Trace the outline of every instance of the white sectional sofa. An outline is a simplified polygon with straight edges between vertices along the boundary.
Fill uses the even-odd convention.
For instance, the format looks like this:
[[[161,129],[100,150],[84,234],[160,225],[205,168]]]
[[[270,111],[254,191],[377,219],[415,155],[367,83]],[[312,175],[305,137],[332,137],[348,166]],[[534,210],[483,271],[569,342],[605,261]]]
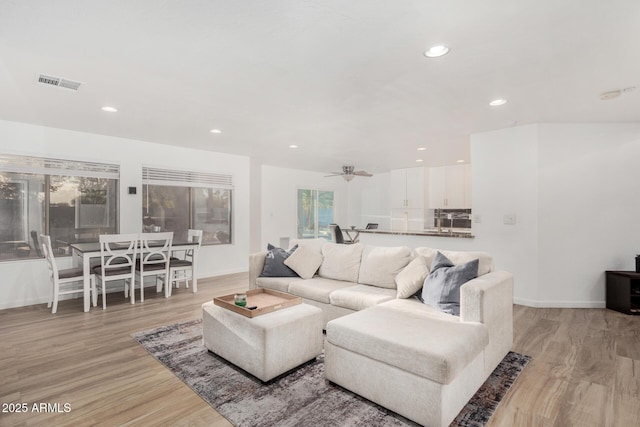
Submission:
[[[479,258],[478,276],[460,287],[460,317],[445,313],[414,298],[397,298],[396,279],[412,260],[422,256],[428,268],[438,251],[432,248],[380,247],[360,245],[338,245],[319,240],[300,240],[291,242],[305,247],[305,253],[321,253],[323,257],[317,274],[307,279],[296,277],[260,277],[267,252],[250,255],[250,288],[263,287],[291,293],[303,298],[303,302],[322,308],[326,332],[325,353],[325,376],[331,381],[423,425],[444,426],[451,422],[512,347],[513,335],[512,301],[513,297],[513,276],[507,272],[494,270],[491,256],[482,252],[440,251],[457,265]]]

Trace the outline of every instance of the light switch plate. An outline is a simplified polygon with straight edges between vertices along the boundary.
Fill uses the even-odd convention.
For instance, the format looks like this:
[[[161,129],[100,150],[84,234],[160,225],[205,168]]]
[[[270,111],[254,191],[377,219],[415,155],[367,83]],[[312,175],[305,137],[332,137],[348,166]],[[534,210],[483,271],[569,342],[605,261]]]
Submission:
[[[482,221],[482,216],[480,214],[477,214],[473,215],[474,224],[475,223],[481,223]]]
[[[516,215],[514,214],[505,214],[503,218],[503,223],[506,225],[515,225],[516,223]]]

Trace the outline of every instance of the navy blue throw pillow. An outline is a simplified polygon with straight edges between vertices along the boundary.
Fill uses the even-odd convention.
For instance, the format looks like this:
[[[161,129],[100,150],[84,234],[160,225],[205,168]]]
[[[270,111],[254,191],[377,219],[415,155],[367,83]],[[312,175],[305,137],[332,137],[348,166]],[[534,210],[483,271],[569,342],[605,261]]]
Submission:
[[[284,261],[297,249],[298,245],[294,245],[289,251],[285,251],[284,249],[276,247],[270,244],[268,244],[267,248],[269,252],[266,257],[264,267],[260,277],[299,277],[294,271],[284,264]]]

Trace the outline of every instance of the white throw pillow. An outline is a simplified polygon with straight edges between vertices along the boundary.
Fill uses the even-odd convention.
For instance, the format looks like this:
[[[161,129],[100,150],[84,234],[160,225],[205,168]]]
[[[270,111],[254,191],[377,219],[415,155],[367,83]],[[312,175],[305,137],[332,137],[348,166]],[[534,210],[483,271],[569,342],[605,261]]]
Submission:
[[[309,246],[299,246],[289,257],[284,260],[284,264],[290,268],[303,279],[309,279],[313,277],[322,263],[323,259],[322,255]]]
[[[401,299],[405,299],[410,297],[417,293],[423,286],[423,284],[429,273],[429,269],[426,258],[422,256],[418,256],[413,260],[396,276],[395,281],[397,288],[397,294],[396,298]]]
[[[317,254],[322,255],[322,246],[328,242],[325,238],[314,238],[312,239],[291,239],[289,245],[289,249],[290,249],[297,244],[299,248],[300,247],[305,247],[311,249],[317,253]]]
[[[427,258],[427,265],[431,270],[431,265],[438,251],[439,251],[455,265],[458,265],[466,263],[475,259],[479,260],[478,276],[481,276],[490,272],[493,271],[493,259],[488,253],[479,251],[448,251],[425,247],[420,247],[415,249],[416,254]]]
[[[323,260],[318,273],[322,277],[330,279],[347,281],[357,283],[363,246],[359,243],[349,245],[345,244],[327,243],[322,248]]]
[[[366,245],[363,250],[358,280],[359,283],[386,288],[395,289],[396,285],[394,279],[397,275],[412,259],[412,253],[410,248],[406,247],[384,247],[372,246]]]

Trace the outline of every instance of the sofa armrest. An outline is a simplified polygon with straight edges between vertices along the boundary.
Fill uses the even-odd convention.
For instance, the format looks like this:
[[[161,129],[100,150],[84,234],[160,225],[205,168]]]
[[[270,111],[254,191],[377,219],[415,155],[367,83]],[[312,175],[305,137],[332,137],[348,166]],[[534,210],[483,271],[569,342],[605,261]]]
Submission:
[[[256,280],[259,275],[260,275],[264,268],[265,260],[268,252],[264,252],[254,253],[249,255],[249,289],[257,289]]]
[[[461,306],[460,317],[461,321],[484,323],[487,327],[489,332],[489,345],[487,345],[485,366],[490,374],[512,347],[513,343],[513,275],[505,271],[494,271],[467,282],[461,288],[460,302]]]

